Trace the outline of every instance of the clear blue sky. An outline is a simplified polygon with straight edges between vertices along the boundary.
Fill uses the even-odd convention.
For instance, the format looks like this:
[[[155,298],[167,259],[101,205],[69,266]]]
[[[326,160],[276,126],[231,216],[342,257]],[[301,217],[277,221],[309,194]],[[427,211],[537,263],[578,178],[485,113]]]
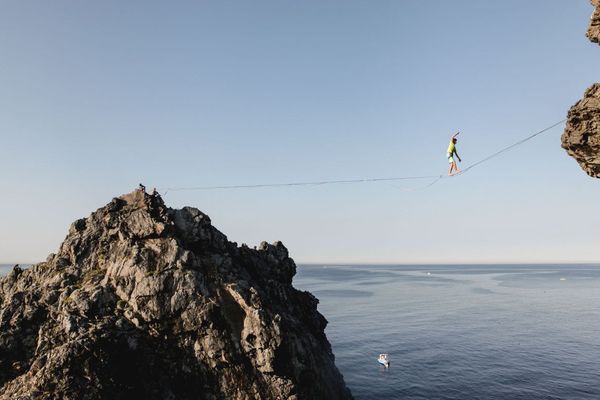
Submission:
[[[2,184],[0,262],[36,262],[57,249],[71,222],[143,182],[150,187],[199,186],[445,173],[445,152],[450,134],[459,128],[462,132],[458,146],[464,166],[561,119],[589,85],[598,80],[600,49],[583,37],[592,9],[587,0],[279,1],[100,1],[6,1],[0,13],[0,178]],[[215,225],[237,243],[282,240],[298,262],[571,262],[600,260],[598,204],[600,181],[588,178],[560,147],[561,127],[456,179],[446,179],[426,190],[410,192],[401,189],[424,184],[410,182],[226,191],[170,192],[165,199],[170,206],[194,205],[210,215]]]

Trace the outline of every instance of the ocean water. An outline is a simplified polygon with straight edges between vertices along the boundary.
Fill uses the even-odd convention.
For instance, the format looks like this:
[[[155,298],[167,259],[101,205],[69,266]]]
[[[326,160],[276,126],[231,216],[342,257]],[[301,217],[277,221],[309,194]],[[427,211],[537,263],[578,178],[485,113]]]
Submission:
[[[0,277],[5,275],[9,273],[12,269],[14,265],[2,264],[0,264]]]
[[[310,291],[320,299],[319,310],[330,321],[326,331],[336,357],[336,363],[356,399],[462,399],[600,399],[600,265],[530,265],[344,266],[300,265],[293,284],[299,289]],[[389,353],[391,364],[388,370],[376,362],[379,353]]]

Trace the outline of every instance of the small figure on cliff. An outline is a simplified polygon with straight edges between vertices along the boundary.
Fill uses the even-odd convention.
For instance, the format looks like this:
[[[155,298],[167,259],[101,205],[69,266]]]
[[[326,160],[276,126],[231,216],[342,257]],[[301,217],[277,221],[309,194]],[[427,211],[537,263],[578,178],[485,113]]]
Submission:
[[[454,159],[454,154],[458,158],[459,162],[463,162],[462,161],[456,150],[456,145],[457,141],[456,136],[458,136],[460,132],[458,132],[452,136],[447,150],[447,157],[450,165],[449,167],[448,176],[452,176],[460,172],[460,170],[457,166],[456,162]]]
[[[146,187],[141,183],[140,182],[138,189],[140,192],[145,193],[146,191]]]
[[[153,197],[157,197],[159,194],[156,188],[153,188],[152,195]]]

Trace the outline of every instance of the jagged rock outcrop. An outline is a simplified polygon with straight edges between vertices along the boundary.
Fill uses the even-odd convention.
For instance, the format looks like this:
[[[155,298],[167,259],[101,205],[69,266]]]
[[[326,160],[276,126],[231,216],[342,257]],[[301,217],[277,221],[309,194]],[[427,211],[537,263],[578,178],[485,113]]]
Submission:
[[[600,83],[596,83],[586,91],[583,99],[579,101],[569,110],[565,130],[562,136],[562,146],[579,164],[586,173],[592,177],[600,178]],[[588,38],[593,42],[600,43],[600,0],[592,0],[592,4],[596,6],[587,34]]]
[[[327,321],[317,310],[318,300],[309,293],[295,290],[291,285],[296,268],[283,243],[263,244],[256,250],[229,242],[225,235],[212,226],[208,216],[194,208],[172,209],[166,207],[160,197],[137,191],[115,199],[86,218],[73,223],[57,254],[26,270],[16,268],[0,281],[0,399],[188,399],[350,399],[351,395],[334,363],[334,357],[324,332]]]
[[[591,18],[590,25],[587,32],[587,37],[593,42],[600,44],[600,0],[592,0],[592,4],[597,7],[596,8]]]
[[[567,122],[564,134],[562,136],[562,147],[567,150],[568,154],[575,158],[580,165],[587,174],[593,177],[600,178],[600,82],[587,89],[583,99],[579,101],[572,107],[568,113]]]

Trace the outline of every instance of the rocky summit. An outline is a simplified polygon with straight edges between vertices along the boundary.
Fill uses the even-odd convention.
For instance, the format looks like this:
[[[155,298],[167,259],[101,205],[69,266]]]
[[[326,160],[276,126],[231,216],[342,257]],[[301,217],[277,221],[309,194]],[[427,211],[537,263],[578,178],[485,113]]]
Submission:
[[[173,209],[166,207],[160,196],[137,191],[115,199],[86,218],[74,222],[57,254],[50,255],[46,261],[23,270],[17,267],[0,281],[0,399],[328,399],[352,399],[351,395],[335,365],[331,347],[324,333],[327,321],[317,310],[318,300],[310,293],[297,290],[291,284],[297,268],[282,243],[262,243],[256,250],[230,242],[225,235],[212,226],[210,218],[195,208]]]
[[[596,83],[586,90],[584,98],[576,103],[568,112],[567,121],[565,131],[562,137],[562,146],[567,152],[571,156],[576,160],[585,172],[592,177],[600,178],[600,83]],[[596,6],[587,34],[588,38],[593,42],[600,43],[600,0],[592,0],[592,4]]]

